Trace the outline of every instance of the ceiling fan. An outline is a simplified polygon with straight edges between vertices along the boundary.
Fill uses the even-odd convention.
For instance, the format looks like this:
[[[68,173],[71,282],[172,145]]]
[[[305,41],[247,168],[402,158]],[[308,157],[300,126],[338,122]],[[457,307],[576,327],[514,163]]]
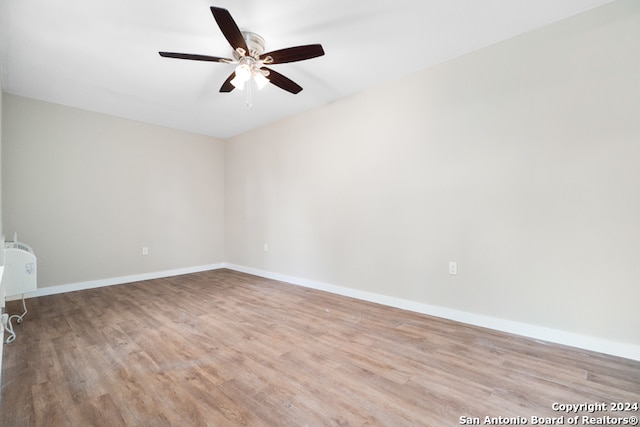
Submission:
[[[217,7],[210,7],[212,13],[223,34],[233,49],[233,59],[196,54],[168,52],[158,52],[162,57],[237,64],[235,70],[225,81],[220,88],[220,92],[230,92],[236,88],[242,89],[246,83],[253,79],[260,89],[269,83],[294,94],[298,93],[303,89],[298,84],[281,74],[265,66],[306,60],[324,55],[324,50],[320,44],[312,44],[286,48],[264,53],[265,43],[263,38],[254,32],[244,32],[240,30],[228,10]]]

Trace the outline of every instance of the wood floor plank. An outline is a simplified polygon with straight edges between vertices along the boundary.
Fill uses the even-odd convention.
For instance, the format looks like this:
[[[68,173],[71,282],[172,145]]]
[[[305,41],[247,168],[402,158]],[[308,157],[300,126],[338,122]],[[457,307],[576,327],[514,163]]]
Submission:
[[[508,417],[561,416],[550,407],[553,402],[640,401],[640,362],[628,360],[543,342],[357,300],[224,269],[30,299],[26,320],[15,328],[19,339],[5,347],[0,405],[0,425],[5,426],[435,426],[460,426],[460,417],[504,416]],[[20,309],[16,300],[7,306],[10,312]]]
[[[72,425],[74,421],[73,413],[76,409],[73,398],[67,387],[67,381],[48,381],[43,383],[33,385],[31,388],[34,412],[33,417],[37,425],[41,426],[50,425],[62,426],[65,425]]]
[[[79,414],[78,418],[81,420],[81,425],[101,427],[122,427],[126,426],[125,422],[119,410],[109,394],[101,395],[82,403],[79,408]]]

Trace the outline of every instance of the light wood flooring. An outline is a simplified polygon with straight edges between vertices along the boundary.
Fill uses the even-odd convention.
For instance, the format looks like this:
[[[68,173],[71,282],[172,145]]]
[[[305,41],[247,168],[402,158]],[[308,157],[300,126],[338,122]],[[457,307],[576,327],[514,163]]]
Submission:
[[[488,417],[522,417],[532,426],[531,417],[553,417],[584,416],[639,416],[639,412],[560,413],[552,410],[552,403],[640,402],[640,362],[568,348],[321,292],[227,270],[218,270],[37,298],[27,300],[29,312],[22,324],[16,326],[17,341],[5,346],[0,407],[0,426],[435,426],[454,426]],[[7,305],[12,313],[20,311],[18,301]]]

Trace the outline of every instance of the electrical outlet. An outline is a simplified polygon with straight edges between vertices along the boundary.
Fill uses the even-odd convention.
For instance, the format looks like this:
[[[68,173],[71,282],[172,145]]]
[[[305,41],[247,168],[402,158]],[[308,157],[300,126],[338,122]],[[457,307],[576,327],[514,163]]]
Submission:
[[[145,255],[149,255],[149,248],[147,246],[143,246],[145,247],[142,247],[142,255],[147,256]]]
[[[263,247],[264,251],[264,252],[268,252],[269,248],[267,243],[264,243]]]
[[[452,275],[457,275],[458,273],[458,271],[457,262],[453,261],[450,261],[449,264],[449,274]]]

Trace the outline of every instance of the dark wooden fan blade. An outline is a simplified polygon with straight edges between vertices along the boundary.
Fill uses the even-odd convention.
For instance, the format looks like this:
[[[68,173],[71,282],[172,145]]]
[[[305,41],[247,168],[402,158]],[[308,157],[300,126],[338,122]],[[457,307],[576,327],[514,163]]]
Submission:
[[[296,94],[300,92],[303,88],[288,78],[281,74],[276,72],[271,69],[266,67],[262,67],[261,69],[266,70],[270,73],[267,77],[271,83],[291,93]]]
[[[182,59],[194,60],[203,61],[218,62],[222,62],[229,63],[234,61],[231,59],[218,57],[210,56],[195,54],[179,53],[169,52],[159,52],[160,56],[164,57]]]
[[[240,47],[248,53],[249,51],[241,32],[228,10],[216,7],[210,7],[212,13],[217,23],[223,34],[234,50]]]
[[[270,63],[276,64],[300,61],[317,57],[324,55],[325,52],[320,44],[313,44],[309,45],[305,45],[287,48],[265,53],[260,56],[261,61],[270,56],[274,61]]]
[[[236,88],[235,87],[231,82],[232,79],[235,78],[235,70],[225,81],[221,87],[219,91],[220,92],[221,92],[227,93],[232,91]]]

